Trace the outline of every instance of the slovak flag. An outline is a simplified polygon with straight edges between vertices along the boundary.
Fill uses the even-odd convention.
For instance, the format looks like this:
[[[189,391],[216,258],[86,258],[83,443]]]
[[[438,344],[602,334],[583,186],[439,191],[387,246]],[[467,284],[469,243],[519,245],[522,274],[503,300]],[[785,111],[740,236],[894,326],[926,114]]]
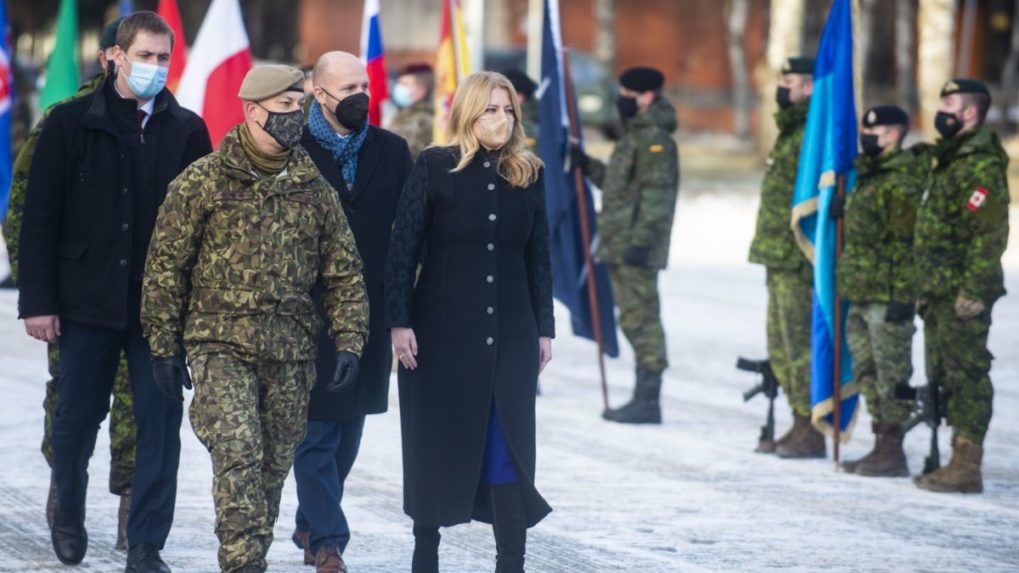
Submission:
[[[4,219],[6,214],[8,198],[12,176],[11,124],[14,98],[14,78],[8,27],[6,15],[6,3],[0,0],[0,224]]]
[[[229,130],[244,120],[243,105],[238,95],[243,79],[252,66],[252,58],[249,43],[238,0],[213,0],[200,27],[196,40],[189,53],[186,67],[175,95],[181,105],[199,114],[207,125],[212,142],[215,147]]]
[[[381,119],[381,105],[388,97],[388,79],[385,67],[384,51],[380,25],[380,0],[365,0],[360,41],[361,59],[366,63],[370,87],[369,123],[373,125],[380,125]]]

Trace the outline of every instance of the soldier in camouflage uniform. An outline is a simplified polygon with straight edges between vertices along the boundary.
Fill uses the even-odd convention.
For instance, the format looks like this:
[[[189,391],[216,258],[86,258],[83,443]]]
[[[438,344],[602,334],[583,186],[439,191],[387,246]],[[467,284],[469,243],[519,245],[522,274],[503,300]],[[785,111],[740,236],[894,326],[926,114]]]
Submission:
[[[317,280],[322,283],[330,333],[337,350],[337,368],[328,389],[338,392],[356,381],[359,356],[367,334],[367,305],[358,252],[335,193],[299,143],[303,128],[301,72],[286,66],[265,66],[251,69],[240,89],[246,120],[227,134],[216,152],[194,163],[173,182],[156,224],[145,275],[142,320],[152,348],[156,381],[165,392],[181,396],[181,386],[190,387],[180,342],[182,338],[194,377],[190,420],[198,438],[211,453],[220,567],[224,573],[264,571],[283,484],[292,464],[295,449],[304,436],[309,395],[315,382],[315,360],[321,323],[309,293]]]
[[[422,150],[431,145],[433,139],[434,119],[434,105],[432,99],[434,84],[434,72],[428,64],[410,64],[401,72],[390,98],[400,109],[393,117],[387,129],[404,138],[408,143],[412,157],[415,161]]]
[[[538,140],[539,134],[539,111],[538,102],[535,97],[538,86],[527,74],[520,70],[513,68],[502,72],[511,82],[516,92],[522,115],[522,123],[526,137],[528,149],[535,154],[539,154]]]
[[[840,295],[851,303],[846,323],[846,337],[853,359],[853,376],[864,396],[873,420],[874,448],[861,459],[843,462],[842,467],[846,472],[873,477],[900,477],[909,475],[903,444],[903,425],[911,415],[912,403],[894,398],[896,385],[908,385],[912,372],[912,340],[916,330],[914,323],[914,289],[913,241],[915,221],[924,183],[926,153],[901,149],[901,143],[909,129],[909,116],[897,106],[877,106],[864,115],[861,142],[863,152],[856,161],[858,177],[855,189],[844,202],[844,249],[837,266],[837,284]],[[837,201],[832,216],[842,216],[842,203]]]
[[[66,102],[93,93],[103,82],[108,61],[112,62],[117,30],[120,22],[120,18],[106,26],[102,32],[97,58],[103,71],[79,87],[74,96],[56,103],[45,111],[35,127],[30,130],[14,161],[7,213],[2,229],[8,252],[12,279],[17,285],[21,225],[30,168],[33,156],[44,122],[53,108]],[[131,482],[135,463],[135,426],[132,395],[128,378],[126,359],[122,353],[113,388],[113,400],[110,412],[110,439],[111,465],[109,477],[109,492],[121,497],[116,549],[126,550],[126,529],[130,511]],[[57,405],[56,390],[59,378],[59,352],[57,343],[49,343],[47,349],[49,379],[45,385],[44,410],[44,432],[41,449],[48,465],[52,467],[53,454],[51,440],[52,421]],[[51,478],[46,514],[48,523],[52,523],[57,491],[56,484]]]
[[[1009,229],[1008,206],[1010,200],[1006,175],[1008,160],[997,135],[983,124],[991,99],[985,84],[971,79],[951,80],[944,86],[935,125],[942,137],[936,144],[932,169],[917,217],[915,240],[919,297],[917,308],[924,321],[928,381],[942,389],[947,403],[947,421],[954,429],[952,459],[946,467],[914,479],[919,487],[931,491],[981,493],[983,445],[992,412],[993,389],[989,375],[992,357],[986,345],[994,302],[1005,294],[1001,257],[1006,247]]]
[[[810,353],[813,279],[812,264],[799,249],[790,225],[792,218],[791,206],[812,87],[813,58],[793,57],[784,65],[776,96],[780,108],[775,117],[779,130],[779,136],[769,157],[762,189],[755,234],[750,249],[749,262],[766,266],[768,296],[767,319],[768,354],[771,365],[793,412],[794,426],[776,442],[761,441],[755,451],[763,453],[775,453],[784,458],[824,457],[826,449],[823,435],[814,428],[810,421]]]
[[[574,159],[603,193],[602,209],[598,219],[600,239],[596,254],[598,259],[607,264],[620,318],[620,326],[634,350],[636,361],[636,378],[634,396],[627,405],[603,412],[604,419],[622,423],[661,423],[659,400],[663,372],[668,366],[665,336],[661,318],[657,281],[659,272],[667,265],[679,180],[678,151],[671,134],[677,129],[676,111],[670,102],[659,93],[664,81],[663,73],[653,68],[630,68],[620,76],[620,94],[617,104],[624,123],[624,135],[617,143],[607,165],[584,156],[577,147],[573,151]]]

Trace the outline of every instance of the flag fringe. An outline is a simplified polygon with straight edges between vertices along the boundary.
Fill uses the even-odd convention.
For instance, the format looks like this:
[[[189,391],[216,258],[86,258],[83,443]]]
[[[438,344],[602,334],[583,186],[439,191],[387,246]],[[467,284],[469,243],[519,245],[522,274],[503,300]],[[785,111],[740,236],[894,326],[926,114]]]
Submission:
[[[818,211],[818,197],[815,196],[792,207],[791,226],[797,245],[813,266],[815,259],[815,253],[814,246],[803,231],[801,226],[800,221],[814,214]]]
[[[813,406],[811,412],[811,422],[814,427],[828,437],[833,437],[834,433],[834,429],[831,422],[825,418],[833,414],[833,396]],[[860,408],[858,407],[853,410],[852,418],[844,431],[840,432],[840,443],[848,443],[851,437],[857,421],[858,413]],[[842,385],[842,400],[844,401],[859,394],[859,390],[856,384]]]

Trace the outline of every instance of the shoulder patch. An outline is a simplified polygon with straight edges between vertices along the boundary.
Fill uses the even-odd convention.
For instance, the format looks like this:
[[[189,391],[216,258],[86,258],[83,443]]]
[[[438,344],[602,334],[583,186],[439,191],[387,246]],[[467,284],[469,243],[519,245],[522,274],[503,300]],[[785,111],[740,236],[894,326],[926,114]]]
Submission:
[[[975,212],[986,203],[988,192],[985,187],[979,187],[971,195],[967,204],[967,209]]]
[[[664,151],[664,146],[660,144],[653,144],[649,146],[648,151],[652,153],[660,153]]]

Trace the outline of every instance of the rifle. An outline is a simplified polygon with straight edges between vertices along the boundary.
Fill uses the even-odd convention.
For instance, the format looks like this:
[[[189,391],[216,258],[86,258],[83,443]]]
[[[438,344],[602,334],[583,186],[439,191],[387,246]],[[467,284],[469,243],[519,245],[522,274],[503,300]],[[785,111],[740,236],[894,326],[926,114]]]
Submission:
[[[736,367],[740,370],[754,373],[761,376],[761,381],[756,385],[742,394],[744,402],[749,401],[759,394],[764,394],[769,401],[765,426],[761,426],[760,443],[774,443],[774,403],[779,391],[779,385],[768,360],[749,360],[738,356]]]
[[[942,419],[946,417],[946,408],[943,391],[936,380],[929,380],[927,385],[916,387],[910,386],[906,383],[896,385],[894,389],[895,398],[901,400],[914,400],[917,406],[914,415],[903,425],[903,431],[907,432],[921,423],[925,423],[931,428],[930,453],[925,459],[923,473],[930,473],[940,468],[940,454],[938,440],[938,429]]]

